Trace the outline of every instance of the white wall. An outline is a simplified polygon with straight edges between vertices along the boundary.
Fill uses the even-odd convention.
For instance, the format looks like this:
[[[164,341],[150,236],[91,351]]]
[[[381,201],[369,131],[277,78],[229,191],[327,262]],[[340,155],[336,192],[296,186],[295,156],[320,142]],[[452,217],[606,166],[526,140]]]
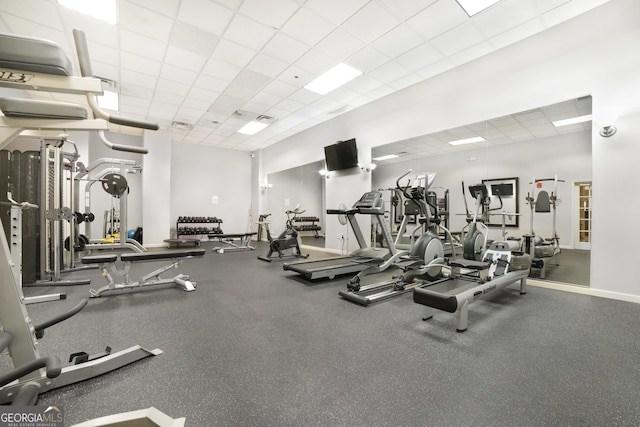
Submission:
[[[163,240],[171,237],[170,233],[171,215],[170,216],[172,189],[171,184],[174,174],[171,165],[172,144],[169,136],[160,132],[145,131],[143,137],[143,146],[148,149],[149,153],[145,155],[142,175],[143,183],[142,195],[137,197],[142,201],[142,209],[143,245],[148,246],[163,246]]]
[[[640,51],[640,3],[636,0],[612,0],[600,7],[518,43],[398,92],[293,136],[263,151],[265,174],[322,158],[322,147],[347,135],[357,139],[361,151],[374,146],[505,115],[591,94],[593,98],[593,157],[594,207],[591,273],[592,287],[611,294],[619,293],[640,296],[634,269],[635,248],[631,245],[638,236],[629,236],[638,230],[633,213],[640,210],[640,200],[628,192],[629,184],[640,181],[640,169],[633,164],[640,155],[640,90],[640,55],[634,54]],[[607,140],[596,133],[600,126],[611,124],[609,116],[618,110],[618,134]],[[335,202],[334,189],[346,187],[337,183],[342,177],[337,177],[327,189],[327,207]],[[352,186],[354,195],[364,192],[364,182]],[[327,224],[327,242],[337,238],[331,226]],[[618,208],[613,214],[608,211],[613,205]],[[352,179],[346,178],[347,185],[351,187]]]
[[[252,171],[252,156],[247,152],[221,149],[212,147],[189,144],[173,143],[171,147],[170,159],[171,180],[170,193],[163,196],[170,199],[170,224],[167,224],[167,238],[169,233],[169,228],[175,228],[175,222],[179,216],[214,216],[223,220],[221,227],[224,233],[242,233],[248,231],[251,205]],[[252,224],[259,218],[252,218]]]

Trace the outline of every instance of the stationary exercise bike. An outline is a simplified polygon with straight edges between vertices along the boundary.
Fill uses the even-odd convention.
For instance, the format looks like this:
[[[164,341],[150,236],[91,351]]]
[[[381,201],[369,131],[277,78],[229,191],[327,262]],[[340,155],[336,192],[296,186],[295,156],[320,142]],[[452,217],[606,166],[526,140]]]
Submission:
[[[276,238],[272,238],[268,227],[266,228],[267,232],[267,238],[269,242],[270,249],[266,256],[258,256],[257,258],[267,262],[271,262],[275,258],[274,253],[278,253],[278,258],[290,257],[307,258],[309,255],[302,254],[300,247],[299,234],[293,225],[293,221],[295,217],[305,212],[300,210],[298,204],[295,209],[286,211],[287,218],[285,230]],[[284,253],[288,250],[292,251],[288,254]]]

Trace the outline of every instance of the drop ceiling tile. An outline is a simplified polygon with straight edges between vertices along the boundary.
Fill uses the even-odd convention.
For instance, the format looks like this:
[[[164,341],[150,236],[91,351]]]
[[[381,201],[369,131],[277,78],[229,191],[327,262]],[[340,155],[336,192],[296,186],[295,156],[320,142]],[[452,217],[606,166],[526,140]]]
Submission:
[[[423,39],[414,31],[409,27],[404,25],[400,25],[380,37],[371,43],[373,46],[390,57],[394,58],[424,43]]]
[[[494,51],[494,48],[487,42],[481,42],[458,53],[453,55],[451,55],[450,59],[454,64],[459,65],[469,62],[480,57],[488,54]]]
[[[400,64],[394,61],[389,61],[389,62],[376,69],[369,73],[371,77],[372,77],[386,84],[390,83],[403,77],[407,76],[410,72],[407,68]]]
[[[168,93],[179,96],[182,98],[180,102],[187,96],[191,89],[191,85],[176,82],[175,80],[169,80],[161,78],[157,82],[156,90]]]
[[[159,74],[162,67],[162,63],[127,52],[122,52],[120,59],[121,66],[125,69],[131,70],[141,74],[145,74],[149,76],[156,76]]]
[[[548,11],[556,8],[562,5],[571,1],[572,0],[537,0],[536,2],[541,13],[544,13]]]
[[[338,61],[335,59],[317,50],[313,49],[310,50],[299,59],[296,61],[295,65],[300,68],[307,71],[315,76],[317,76],[327,71],[337,65]]]
[[[545,30],[544,24],[541,18],[537,17],[522,24],[495,36],[490,39],[490,43],[496,50],[507,46]]]
[[[276,104],[280,102],[284,98],[274,95],[270,94],[262,90],[255,95],[250,101],[253,102],[265,105],[269,107]]]
[[[59,44],[64,49],[68,56],[72,57],[72,46],[68,41],[67,34],[61,31],[55,31],[48,27],[21,18],[16,16],[4,15],[1,18],[7,25],[13,34],[21,35],[49,40]]]
[[[236,15],[227,28],[223,36],[224,38],[257,51],[263,47],[275,33],[274,29],[266,26],[242,15]]]
[[[346,85],[348,88],[357,92],[360,94],[367,94],[372,91],[384,85],[382,82],[368,75],[363,75],[353,80]]]
[[[169,120],[173,120],[177,109],[176,105],[155,101],[154,101],[149,111],[149,116],[154,117],[160,119]]]
[[[346,104],[350,103],[348,102],[362,95],[346,86],[342,86],[330,92],[326,96],[332,99],[340,102]]]
[[[565,21],[603,4],[611,0],[572,0],[546,13],[543,14],[543,19],[547,27],[553,26],[561,22]]]
[[[304,8],[300,8],[281,29],[281,32],[309,46],[313,46],[322,39],[334,29],[334,25],[317,15]]]
[[[362,40],[355,37],[348,32],[338,27],[328,35],[315,46],[316,49],[328,55],[341,61],[354,53],[365,45]]]
[[[191,124],[193,124],[197,122],[206,110],[194,109],[189,108],[182,106],[178,110],[176,114],[176,120],[181,122],[185,122]]]
[[[120,86],[121,94],[145,99],[149,101],[153,98],[153,93],[155,89],[156,79],[151,79],[147,76],[139,75],[144,78],[144,82],[142,82],[148,86],[139,85],[139,81],[128,79],[123,74]]]
[[[242,68],[214,58],[209,58],[206,65],[204,67],[201,72],[201,74],[223,80],[227,82],[233,80],[242,69]]]
[[[300,6],[291,0],[271,0],[267,1],[261,0],[244,0],[239,10],[243,14],[247,15],[255,20],[275,29],[279,29],[295,12]]]
[[[179,20],[176,20],[171,34],[170,45],[183,49],[202,56],[209,57],[215,48],[220,38],[220,37],[215,34]]]
[[[293,113],[294,112],[298,110],[304,106],[304,104],[292,100],[288,98],[287,98],[278,103],[275,108]]]
[[[258,53],[254,59],[248,64],[247,69],[261,73],[274,78],[281,74],[284,70],[288,68],[289,64],[283,61],[281,61],[266,54]]]
[[[203,89],[210,92],[215,93],[221,93],[225,90],[229,83],[228,81],[209,76],[202,74],[201,73],[193,84],[194,88]]]
[[[369,0],[307,0],[305,6],[321,16],[336,24],[340,24],[343,22],[366,4]]]
[[[277,96],[281,98],[285,98],[297,91],[300,87],[278,80],[272,80],[263,90],[263,92]]]
[[[377,3],[370,2],[343,23],[342,26],[366,42],[371,42],[378,37],[392,29],[400,23],[398,20]]]
[[[4,18],[9,15],[36,23],[40,23],[55,28],[61,28],[61,23],[59,16],[58,11],[63,12],[63,10],[74,12],[70,10],[54,3],[35,0],[2,0],[2,17]],[[29,35],[19,32],[17,28],[12,30],[17,34]]]
[[[455,1],[438,1],[413,17],[407,21],[410,26],[428,41],[454,27],[468,21],[467,15],[458,5]]]
[[[445,58],[418,71],[418,74],[425,79],[429,78],[442,73],[453,68],[454,66],[453,62],[449,58]]]
[[[92,66],[92,71],[94,76],[97,76],[118,82],[120,79],[121,69],[116,66],[115,64],[96,61],[93,61]]]
[[[255,113],[255,118],[256,116],[265,114],[268,109],[269,109],[269,105],[267,105],[260,103],[259,103],[252,100],[243,105],[241,109],[244,111],[249,111],[253,113]]]
[[[532,19],[538,15],[538,11],[535,0],[503,0],[492,7],[474,16],[472,20],[486,37],[490,38],[506,31]],[[504,19],[506,15],[509,19]]]
[[[316,93],[303,88],[304,89],[300,89],[289,96],[288,99],[302,104],[304,105],[309,104],[313,102],[322,97],[323,96]]]
[[[278,80],[288,83],[297,87],[297,88],[301,88],[315,78],[319,74],[314,74],[299,67],[294,65],[285,70],[278,78]]]
[[[171,65],[183,69],[190,70],[190,72],[199,72],[204,66],[208,58],[204,56],[173,46],[169,46],[164,61],[164,65]]]
[[[100,44],[93,42],[88,42],[88,47],[90,54],[92,63],[96,61],[102,62],[114,65],[119,64],[120,57],[118,49],[108,46]]]
[[[406,20],[415,15],[438,0],[379,0],[379,2],[389,9],[394,14],[404,20]]]
[[[243,68],[253,59],[257,52],[257,51],[240,45],[234,42],[225,39],[221,39],[213,53],[212,58]]]
[[[177,13],[179,8],[180,0],[164,0],[160,1],[154,0],[126,0],[135,3],[143,7],[153,10],[157,12],[165,15],[169,17],[175,17]]]
[[[232,11],[220,5],[210,1],[188,0],[182,0],[180,8],[177,17],[181,20],[204,30],[220,36],[231,21],[233,15]]]
[[[169,39],[173,21],[172,19],[149,9],[144,8],[128,1],[122,1],[120,4],[120,27],[124,29],[156,39],[166,43]]]
[[[447,56],[453,55],[479,43],[485,40],[483,36],[471,22],[467,22],[440,35],[431,40],[431,44],[442,53]]]
[[[299,58],[310,48],[307,45],[284,34],[277,32],[274,36],[265,46],[262,50],[263,53],[271,55],[273,57],[277,58],[290,64],[295,62]]]
[[[441,53],[428,43],[425,43],[403,54],[396,58],[397,62],[403,65],[412,71],[417,71],[422,69],[443,59],[444,57]]]
[[[157,61],[162,61],[164,57],[167,48],[166,44],[156,39],[149,37],[123,29],[120,30],[121,45],[120,49],[124,52],[128,52],[140,56]]]
[[[367,94],[367,95],[373,99],[379,99],[396,91],[391,87],[386,85],[385,85],[373,90]]]
[[[412,73],[388,84],[396,90],[400,90],[413,85],[423,80],[419,75]]]
[[[370,46],[366,46],[345,60],[345,62],[349,65],[366,73],[388,62],[391,58]]]
[[[160,74],[161,78],[172,81],[177,83],[186,85],[191,86],[195,81],[198,76],[198,73],[190,71],[184,68],[178,67],[165,63],[162,67]]]

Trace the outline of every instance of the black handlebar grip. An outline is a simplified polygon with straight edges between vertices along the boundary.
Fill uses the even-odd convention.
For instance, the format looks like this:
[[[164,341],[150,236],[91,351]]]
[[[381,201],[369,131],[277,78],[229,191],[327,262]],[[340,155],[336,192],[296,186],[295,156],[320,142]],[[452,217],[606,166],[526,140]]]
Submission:
[[[126,126],[144,129],[155,130],[159,130],[159,126],[157,123],[140,120],[132,119],[114,115],[110,115],[108,121],[112,123]]]

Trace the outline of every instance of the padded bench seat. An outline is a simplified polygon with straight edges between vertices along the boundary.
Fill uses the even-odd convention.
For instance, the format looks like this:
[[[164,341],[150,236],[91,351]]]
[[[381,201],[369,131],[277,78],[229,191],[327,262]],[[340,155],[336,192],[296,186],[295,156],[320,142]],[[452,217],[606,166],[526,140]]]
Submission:
[[[211,239],[226,239],[243,238],[250,237],[258,234],[256,233],[258,232],[249,232],[251,233],[247,233],[225,234],[210,234],[207,236]]]
[[[14,35],[5,33],[0,33],[0,67],[33,72],[66,76],[71,76],[73,68],[72,63],[65,53],[61,46],[49,40]]]
[[[193,250],[165,251],[138,253],[109,254],[88,255],[81,258],[81,262],[84,264],[92,264],[111,263],[116,262],[119,256],[121,261],[126,262],[146,261],[192,257],[202,257],[205,253],[205,249],[191,249]]]
[[[10,98],[0,97],[0,108],[5,116],[10,117],[32,118],[55,119],[85,120],[89,117],[86,108],[81,105],[63,102],[46,101],[29,99]]]

